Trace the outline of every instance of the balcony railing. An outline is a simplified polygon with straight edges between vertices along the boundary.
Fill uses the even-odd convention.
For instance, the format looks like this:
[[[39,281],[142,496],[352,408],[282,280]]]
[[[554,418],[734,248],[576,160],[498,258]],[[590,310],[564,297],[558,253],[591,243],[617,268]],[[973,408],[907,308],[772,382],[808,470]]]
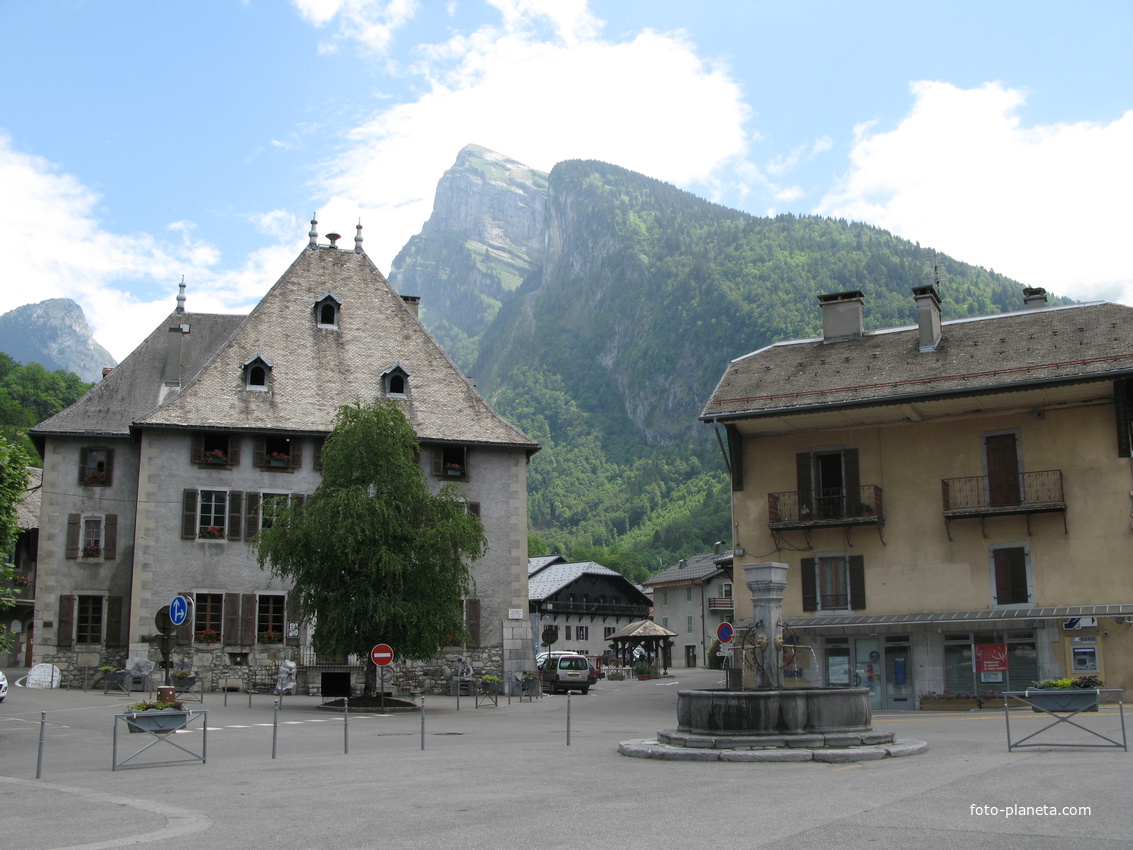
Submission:
[[[540,612],[551,614],[571,614],[601,616],[625,616],[643,619],[648,617],[649,606],[640,605],[596,602],[576,602],[548,600],[540,604]]]
[[[975,476],[942,480],[943,513],[946,519],[956,518],[1066,511],[1061,469],[1002,476]]]
[[[792,528],[810,528],[880,524],[884,522],[882,495],[882,488],[875,485],[863,485],[857,488],[836,488],[802,492],[794,491],[768,494],[769,527],[773,529]]]
[[[734,610],[734,597],[708,597],[708,607],[709,611],[714,612],[718,611],[729,612]]]

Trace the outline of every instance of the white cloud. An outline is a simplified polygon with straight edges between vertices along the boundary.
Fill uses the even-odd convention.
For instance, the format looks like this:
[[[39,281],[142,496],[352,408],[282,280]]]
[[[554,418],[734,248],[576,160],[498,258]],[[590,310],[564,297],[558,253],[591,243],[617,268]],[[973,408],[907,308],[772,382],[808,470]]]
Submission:
[[[430,214],[434,184],[464,145],[476,142],[544,171],[567,158],[594,158],[613,163],[680,185],[709,184],[725,164],[737,165],[747,153],[749,112],[738,86],[723,69],[704,61],[681,34],[644,31],[630,41],[612,42],[598,37],[600,25],[582,1],[496,0],[503,23],[418,49],[421,58],[412,71],[425,81],[426,91],[413,102],[397,104],[381,111],[351,134],[348,149],[332,163],[326,189],[330,201],[319,208],[326,221],[360,213],[366,226],[366,248],[382,269]]]
[[[166,227],[173,239],[162,240],[146,233],[120,234],[105,231],[98,219],[99,196],[76,179],[42,158],[17,151],[10,137],[0,133],[0,183],[5,189],[5,203],[0,206],[0,249],[6,258],[6,285],[0,288],[0,314],[28,303],[59,297],[71,298],[81,305],[97,339],[120,361],[175,307],[176,286],[184,274],[189,286],[189,310],[201,312],[229,312],[248,309],[288,265],[301,246],[296,223],[281,222],[278,213],[265,214],[259,226],[280,241],[249,256],[239,270],[213,271],[220,258],[215,247],[194,237],[195,224],[187,221],[170,222]],[[126,293],[125,282],[149,281],[150,300]]]
[[[1128,258],[1129,198],[1133,192],[1133,110],[1107,124],[1081,122],[1025,126],[1018,115],[1025,103],[1025,93],[993,82],[967,91],[941,81],[913,83],[914,107],[895,129],[882,133],[869,123],[857,127],[849,174],[820,202],[817,213],[866,221],[936,248],[965,261],[989,267],[1024,282],[1077,298],[1107,297],[1133,303],[1133,279]]]
[[[338,17],[339,28],[336,34],[337,38],[357,41],[375,53],[383,54],[388,50],[396,31],[413,17],[417,8],[416,0],[292,0],[302,17],[317,27],[323,27]],[[334,43],[324,43],[322,50],[334,50]]]

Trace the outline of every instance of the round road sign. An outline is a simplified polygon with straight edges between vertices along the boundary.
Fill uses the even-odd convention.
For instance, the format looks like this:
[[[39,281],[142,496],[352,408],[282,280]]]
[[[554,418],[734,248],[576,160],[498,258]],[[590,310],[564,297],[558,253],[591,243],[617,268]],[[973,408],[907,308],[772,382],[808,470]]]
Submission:
[[[386,666],[392,663],[394,656],[393,649],[387,644],[381,643],[374,646],[371,652],[371,658],[376,665],[380,667]]]
[[[169,607],[169,617],[173,626],[181,626],[186,620],[188,615],[189,603],[186,597],[177,594],[173,599]]]
[[[728,643],[732,641],[734,633],[732,623],[724,622],[717,627],[717,637],[721,643]]]

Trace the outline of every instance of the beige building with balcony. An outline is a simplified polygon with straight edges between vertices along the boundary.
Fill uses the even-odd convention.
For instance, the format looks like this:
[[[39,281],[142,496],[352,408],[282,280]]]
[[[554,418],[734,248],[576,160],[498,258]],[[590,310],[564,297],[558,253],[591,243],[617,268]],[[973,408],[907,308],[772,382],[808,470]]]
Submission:
[[[1043,290],[1026,290],[1026,309],[996,316],[942,321],[940,297],[933,286],[914,288],[920,320],[916,326],[864,332],[862,292],[822,296],[824,338],[777,343],[732,361],[700,417],[722,431],[732,480],[736,564],[778,560],[789,566],[783,619],[799,646],[786,676],[802,684],[868,685],[875,709],[915,708],[917,693],[1022,690],[1038,678],[1094,673],[1109,687],[1133,687],[1132,461],[1133,309],[1110,303],[1049,307]],[[750,595],[741,588],[736,595],[736,623],[751,622]]]

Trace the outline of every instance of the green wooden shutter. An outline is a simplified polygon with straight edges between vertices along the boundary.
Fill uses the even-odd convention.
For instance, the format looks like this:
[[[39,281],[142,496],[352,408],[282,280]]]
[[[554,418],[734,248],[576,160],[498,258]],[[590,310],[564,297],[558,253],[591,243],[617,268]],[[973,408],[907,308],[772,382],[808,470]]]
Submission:
[[[853,555],[848,558],[849,576],[850,608],[854,611],[865,611],[866,605],[864,562],[864,557],[859,555]]]
[[[805,612],[817,612],[816,558],[804,558],[800,560],[801,570],[802,607]]]

